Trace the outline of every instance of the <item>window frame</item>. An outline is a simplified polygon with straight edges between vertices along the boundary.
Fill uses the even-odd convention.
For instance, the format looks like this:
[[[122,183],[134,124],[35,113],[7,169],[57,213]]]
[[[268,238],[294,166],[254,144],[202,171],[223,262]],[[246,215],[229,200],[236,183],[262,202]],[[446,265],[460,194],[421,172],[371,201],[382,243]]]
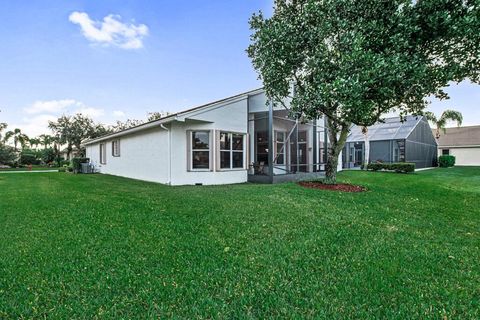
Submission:
[[[199,130],[187,130],[188,148],[188,165],[187,169],[191,172],[207,172],[212,171],[212,130],[199,129]],[[208,133],[208,149],[194,149],[193,146],[192,141],[194,133],[199,132]],[[208,168],[194,168],[193,166],[194,152],[208,152]]]
[[[287,156],[287,149],[286,151],[287,145],[286,139],[287,137],[287,131],[275,130],[274,134],[275,140],[275,157],[276,163],[275,161],[274,165],[285,166],[287,165],[287,159],[286,154]],[[279,141],[278,137],[278,133],[283,135],[283,141]],[[279,155],[283,155],[282,157],[283,163],[278,163]],[[279,144],[283,146],[283,152],[279,152],[279,147],[278,149]]]
[[[245,133],[229,131],[230,130],[219,130],[217,137],[217,168],[218,171],[239,171],[246,170],[246,142],[247,144],[246,138],[247,134]],[[233,136],[235,135],[241,136],[242,140],[242,150],[235,150],[233,147]],[[221,154],[227,152],[228,152],[230,156],[230,163],[229,167],[222,168]],[[230,142],[230,145],[228,149],[222,149],[220,139],[222,134],[227,134]],[[234,159],[233,154],[242,154],[242,167],[234,167],[233,165]]]
[[[107,156],[106,147],[106,143],[100,143],[99,146],[99,160],[100,164],[106,165],[107,163],[106,154]]]
[[[112,156],[115,157],[119,157],[121,156],[120,145],[120,139],[117,139],[112,141]],[[117,153],[115,153],[115,142],[117,145]]]

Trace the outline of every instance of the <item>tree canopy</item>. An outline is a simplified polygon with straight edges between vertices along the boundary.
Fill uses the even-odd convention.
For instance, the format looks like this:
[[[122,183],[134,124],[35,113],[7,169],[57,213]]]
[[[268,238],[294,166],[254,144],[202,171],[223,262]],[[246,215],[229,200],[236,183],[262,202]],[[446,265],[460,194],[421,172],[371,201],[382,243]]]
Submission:
[[[109,130],[100,124],[96,124],[92,119],[79,113],[73,116],[62,115],[57,121],[49,121],[49,128],[53,131],[57,141],[61,145],[66,145],[67,154],[69,157],[74,147],[81,151],[81,142],[89,138],[94,138],[100,136],[109,132]]]
[[[276,0],[273,17],[266,18],[261,12],[252,16],[250,23],[252,31],[251,42],[247,52],[264,85],[268,97],[277,103],[290,98],[292,111],[308,118],[327,116],[331,146],[326,174],[334,181],[333,167],[344,144],[351,125],[369,126],[382,119],[383,115],[395,109],[400,115],[411,114],[422,114],[427,104],[427,96],[434,96],[440,99],[449,98],[443,90],[451,81],[458,82],[468,78],[473,82],[480,82],[480,1],[474,0]]]

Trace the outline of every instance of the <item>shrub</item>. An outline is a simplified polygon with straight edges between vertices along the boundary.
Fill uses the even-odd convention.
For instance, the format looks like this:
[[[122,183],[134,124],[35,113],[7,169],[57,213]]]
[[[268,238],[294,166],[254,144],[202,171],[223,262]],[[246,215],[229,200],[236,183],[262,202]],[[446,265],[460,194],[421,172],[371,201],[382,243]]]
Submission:
[[[25,165],[39,164],[37,163],[39,162],[34,154],[30,153],[24,153],[22,152],[20,156],[20,164]]]
[[[415,171],[415,164],[413,163],[371,163],[367,165],[367,170],[377,171],[382,170],[390,171],[394,171],[398,173],[410,173]]]
[[[66,167],[61,167],[57,170],[60,172],[66,172]]]
[[[390,170],[394,170],[395,172],[404,173],[410,173],[415,171],[415,163],[393,163],[391,164],[390,165]]]
[[[55,150],[52,148],[47,148],[40,151],[41,154],[41,158],[44,163],[51,163],[55,161]]]
[[[71,162],[71,166],[73,167],[73,171],[76,173],[81,172],[81,164],[84,163],[88,163],[90,159],[88,158],[73,158]]]
[[[0,141],[0,164],[5,165],[14,166],[18,156],[13,147],[8,146],[3,144]]]
[[[453,167],[455,164],[455,160],[456,160],[455,156],[449,155],[443,155],[438,158],[438,163],[440,167]]]

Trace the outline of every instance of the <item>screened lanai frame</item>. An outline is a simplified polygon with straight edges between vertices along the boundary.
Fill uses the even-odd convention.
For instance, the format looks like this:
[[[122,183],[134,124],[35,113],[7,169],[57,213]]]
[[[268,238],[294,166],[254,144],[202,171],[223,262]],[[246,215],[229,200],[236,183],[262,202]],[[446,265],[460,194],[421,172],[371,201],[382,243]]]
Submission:
[[[369,127],[367,133],[370,146],[368,162],[382,162],[386,163],[403,162],[408,162],[415,163],[417,168],[433,167],[437,156],[437,143],[433,135],[428,122],[423,116],[409,115],[402,119],[398,117],[385,118],[383,122],[379,122]],[[366,136],[364,135],[360,126],[353,126],[349,135],[344,149],[342,154],[343,168],[354,168],[359,167],[365,162],[364,153]],[[358,152],[358,158],[355,152]]]
[[[294,180],[295,176],[321,173],[325,171],[326,157],[325,141],[328,141],[323,119],[307,121],[297,117],[292,117],[289,109],[283,108],[274,108],[270,103],[268,111],[253,112],[249,113],[249,176],[282,177]]]

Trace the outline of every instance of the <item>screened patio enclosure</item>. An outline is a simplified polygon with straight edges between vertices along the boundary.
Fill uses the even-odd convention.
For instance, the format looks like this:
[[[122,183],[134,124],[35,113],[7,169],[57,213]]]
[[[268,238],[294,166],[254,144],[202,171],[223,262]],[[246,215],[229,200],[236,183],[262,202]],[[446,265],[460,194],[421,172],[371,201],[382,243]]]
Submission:
[[[437,144],[427,120],[421,116],[407,116],[402,123],[400,117],[387,118],[384,122],[368,127],[367,133],[370,146],[370,151],[368,157],[369,163],[376,162],[390,163],[397,162],[408,162],[415,163],[416,168],[421,168],[432,167],[436,161],[437,153]],[[343,168],[355,168],[359,167],[363,164],[366,157],[365,152],[365,136],[362,132],[361,127],[356,126],[352,127],[342,154],[343,164]]]
[[[288,110],[270,107],[268,111],[260,110],[256,112],[249,111],[249,181],[269,183],[300,180],[324,175],[326,158],[324,145],[325,133],[323,119],[312,121],[305,121],[291,116]]]

